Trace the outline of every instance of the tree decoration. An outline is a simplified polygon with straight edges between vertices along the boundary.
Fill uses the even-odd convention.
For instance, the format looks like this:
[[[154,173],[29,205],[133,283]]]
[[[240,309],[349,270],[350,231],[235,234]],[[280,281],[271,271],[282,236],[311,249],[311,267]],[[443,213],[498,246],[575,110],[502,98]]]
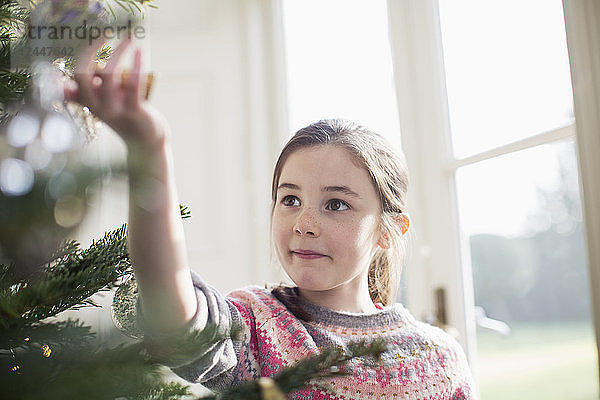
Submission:
[[[128,279],[127,281],[119,285],[114,295],[111,308],[111,317],[116,327],[124,334],[134,339],[143,339],[143,334],[137,323],[137,316],[135,312],[137,306],[138,290],[134,279]]]
[[[116,5],[137,17],[150,2],[133,1],[53,0],[18,2],[2,0],[0,6],[0,129],[0,258],[14,262],[25,272],[41,266],[61,241],[79,225],[87,210],[89,188],[107,172],[81,159],[80,148],[94,137],[100,124],[86,107],[73,103],[64,103],[61,83],[65,76],[72,76],[73,60],[78,48],[89,44],[78,36],[78,32],[86,33],[86,39],[117,20]],[[111,56],[112,49],[106,45],[97,55],[100,62]],[[61,49],[70,49],[67,55]],[[116,166],[116,172],[125,170]]]
[[[101,1],[87,0],[0,0],[0,123],[16,113],[14,109],[27,102],[32,75],[31,67],[38,61],[45,61],[52,64],[57,61],[64,64],[64,71],[72,71],[73,63],[77,48],[86,42],[82,40],[73,40],[77,28],[85,25],[88,29],[87,38],[90,38],[89,28],[104,28],[110,23],[118,20],[120,11],[124,12],[131,18],[143,18],[146,7],[155,8],[152,0],[105,0]],[[98,59],[105,59],[111,48],[106,48],[98,54]],[[59,29],[57,35],[51,35],[53,27]],[[71,28],[72,35],[69,39],[67,28]]]

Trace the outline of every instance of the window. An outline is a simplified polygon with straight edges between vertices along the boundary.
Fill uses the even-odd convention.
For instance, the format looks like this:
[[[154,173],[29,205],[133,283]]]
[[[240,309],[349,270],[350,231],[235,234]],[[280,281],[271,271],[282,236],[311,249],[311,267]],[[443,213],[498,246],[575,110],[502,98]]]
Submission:
[[[544,132],[573,124],[571,81],[561,1],[535,0],[480,1],[472,0],[440,0],[440,18],[444,55],[444,62],[454,154],[458,159]]]
[[[484,400],[518,397],[560,398],[565,397],[594,398],[598,396],[595,347],[590,310],[590,301],[575,148],[573,141],[574,129],[560,129],[573,125],[571,83],[561,1],[538,0],[493,2],[441,0],[440,16],[452,143],[457,163],[456,178],[460,225],[465,249],[469,248],[473,278],[480,389]],[[516,141],[514,148],[493,154],[489,151]],[[565,379],[574,369],[579,372]]]
[[[408,298],[424,315],[436,309],[434,293],[438,288],[446,289],[449,321],[467,351],[480,385],[482,399],[511,398],[598,398],[597,354],[590,316],[591,303],[579,188],[569,66],[561,1],[473,1],[427,0],[422,2],[388,1],[392,47],[403,145],[412,171],[413,203],[426,210],[416,211],[415,224],[420,229],[409,287],[418,287]]]
[[[564,397],[590,399],[598,397],[595,340],[591,321],[589,287],[574,141],[565,139],[514,152],[459,168],[457,174],[459,212],[463,236],[470,251],[476,311],[479,378],[482,399],[486,400],[518,397],[551,399]]]
[[[393,83],[393,75],[388,37],[386,4],[384,0],[330,0],[325,2],[317,0],[284,0],[283,6],[290,120],[290,133],[320,119],[331,118],[347,118],[359,122],[387,137],[397,146],[400,140],[399,127]]]
[[[445,314],[460,343],[465,347],[480,384],[483,399],[527,397],[527,391],[535,390],[535,398],[598,397],[597,356],[591,320],[589,281],[577,165],[572,89],[561,0],[536,0],[495,2],[475,0],[387,1],[372,1],[284,2],[291,131],[315,120],[332,117],[350,117],[386,134],[397,143],[399,131],[411,173],[409,208],[415,229],[415,243],[405,278],[409,282],[402,294],[415,317],[425,319]],[[441,314],[435,293],[446,295],[447,311]],[[389,64],[386,26],[389,31],[393,77]]]

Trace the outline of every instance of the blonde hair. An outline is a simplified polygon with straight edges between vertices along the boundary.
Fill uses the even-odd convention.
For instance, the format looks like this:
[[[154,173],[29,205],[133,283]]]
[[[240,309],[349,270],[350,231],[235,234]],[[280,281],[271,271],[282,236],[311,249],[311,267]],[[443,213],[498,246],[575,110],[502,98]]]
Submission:
[[[389,249],[377,248],[370,263],[368,274],[368,280],[370,296],[373,302],[387,305],[395,303],[402,267],[406,251],[406,245],[400,219],[406,208],[408,179],[408,172],[403,154],[393,149],[383,137],[365,127],[349,121],[337,119],[328,119],[319,121],[297,131],[284,147],[275,166],[272,185],[272,200],[271,217],[277,200],[277,189],[283,167],[288,157],[297,150],[324,145],[331,145],[340,147],[352,154],[357,164],[368,172],[379,199],[381,212],[380,227],[388,241]]]

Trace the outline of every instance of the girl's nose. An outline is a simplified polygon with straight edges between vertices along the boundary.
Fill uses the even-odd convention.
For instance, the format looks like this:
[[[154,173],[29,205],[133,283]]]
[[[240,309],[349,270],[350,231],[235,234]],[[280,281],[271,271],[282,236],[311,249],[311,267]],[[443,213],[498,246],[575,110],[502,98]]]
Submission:
[[[298,235],[303,236],[318,237],[320,233],[320,229],[318,221],[313,212],[311,212],[308,210],[304,210],[298,217],[295,224],[293,228],[295,233]]]

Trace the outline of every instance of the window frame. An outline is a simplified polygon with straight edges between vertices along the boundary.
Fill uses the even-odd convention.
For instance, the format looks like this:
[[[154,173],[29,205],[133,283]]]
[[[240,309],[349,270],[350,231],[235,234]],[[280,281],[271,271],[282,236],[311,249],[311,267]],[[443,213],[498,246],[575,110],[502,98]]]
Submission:
[[[574,95],[576,125],[572,124],[482,152],[462,159],[456,159],[452,152],[438,0],[388,0],[388,12],[391,46],[403,146],[411,175],[411,188],[409,192],[409,207],[415,228],[413,253],[406,273],[409,284],[405,289],[408,306],[418,319],[436,313],[435,293],[438,288],[445,288],[447,324],[456,329],[458,340],[466,351],[473,373],[477,378],[476,335],[472,274],[468,241],[462,240],[457,202],[455,175],[458,168],[502,155],[569,138],[575,138],[578,145],[580,175],[587,240],[586,247],[588,255],[593,313],[597,343],[600,330],[600,247],[592,249],[589,243],[600,243],[600,180],[593,180],[594,171],[600,170],[600,118],[595,110],[600,110],[600,37],[589,32],[600,33],[600,5],[591,0],[575,1],[563,0]]]

